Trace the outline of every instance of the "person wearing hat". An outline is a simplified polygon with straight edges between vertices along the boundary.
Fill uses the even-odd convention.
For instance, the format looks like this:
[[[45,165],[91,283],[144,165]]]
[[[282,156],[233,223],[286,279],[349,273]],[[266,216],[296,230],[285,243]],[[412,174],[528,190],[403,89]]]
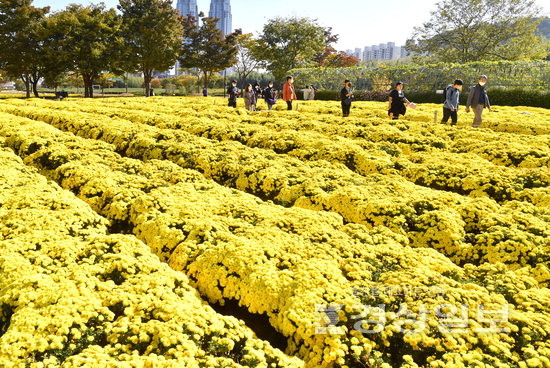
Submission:
[[[461,79],[456,79],[452,85],[448,85],[445,89],[445,102],[443,106],[443,117],[441,123],[446,124],[450,117],[452,121],[451,125],[454,126],[457,124],[458,116],[459,101],[460,91],[462,90],[463,82]]]
[[[267,88],[263,91],[263,96],[269,110],[272,110],[273,105],[275,105],[277,96],[277,92],[274,88],[274,85],[272,81],[270,81]]]
[[[229,96],[228,102],[228,106],[231,107],[236,108],[237,106],[237,99],[239,96],[239,90],[237,87],[237,81],[232,79],[231,84],[228,88],[227,92]]]
[[[469,113],[470,111],[470,107],[472,107],[474,111],[474,118],[472,126],[477,129],[481,125],[482,121],[482,115],[484,108],[488,108],[490,112],[490,103],[489,98],[486,91],[485,86],[488,79],[486,75],[481,75],[476,85],[471,87],[468,96],[466,108],[466,112]]]
[[[344,86],[341,91],[340,95],[343,117],[348,117],[350,113],[351,106],[353,97],[350,80],[346,79],[344,82]]]

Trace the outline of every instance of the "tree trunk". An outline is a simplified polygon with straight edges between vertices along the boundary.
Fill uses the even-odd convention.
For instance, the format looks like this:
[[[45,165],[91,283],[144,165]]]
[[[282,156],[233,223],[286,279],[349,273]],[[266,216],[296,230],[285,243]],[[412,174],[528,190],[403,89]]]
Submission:
[[[210,73],[209,72],[205,72],[204,75],[204,88],[207,89],[208,89],[209,81],[210,77]]]
[[[31,87],[32,87],[32,91],[35,97],[38,98],[40,97],[38,91],[38,85],[40,78],[40,77],[37,72],[33,72],[33,73],[27,75],[28,80]]]
[[[93,98],[93,78],[94,77],[89,74],[84,74],[83,72],[84,91],[84,97],[87,98]]]
[[[152,70],[144,70],[144,77],[145,93],[145,97],[149,97],[150,95],[151,86],[152,74]]]
[[[87,98],[89,97],[89,95],[87,79],[86,75],[82,75],[83,82],[84,86],[84,97]]]
[[[32,89],[35,97],[38,98],[39,98],[39,94],[37,88],[38,84],[38,80],[33,80],[32,83]]]
[[[31,92],[30,79],[28,75],[22,75],[21,78],[22,81],[24,82],[26,91],[26,98],[30,98],[31,96]]]

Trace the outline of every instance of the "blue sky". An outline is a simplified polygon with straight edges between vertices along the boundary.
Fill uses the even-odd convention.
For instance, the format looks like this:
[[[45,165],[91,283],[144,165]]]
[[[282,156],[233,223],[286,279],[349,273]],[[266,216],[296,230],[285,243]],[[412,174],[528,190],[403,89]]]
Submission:
[[[267,20],[276,16],[305,16],[317,19],[320,25],[333,27],[333,31],[341,37],[336,47],[342,50],[389,42],[394,42],[398,45],[402,45],[411,34],[414,27],[420,25],[429,18],[429,12],[434,9],[437,0],[395,0],[391,1],[369,0],[291,0],[232,0],[233,28],[242,28],[244,32],[259,33]],[[53,10],[60,10],[70,3],[77,3],[86,5],[100,1],[80,0],[34,0],[34,6],[51,6]],[[210,0],[197,0],[199,10],[208,13]],[[539,0],[539,4],[544,8],[543,12],[550,17],[550,3],[546,0]],[[108,7],[116,7],[118,0],[103,0]]]

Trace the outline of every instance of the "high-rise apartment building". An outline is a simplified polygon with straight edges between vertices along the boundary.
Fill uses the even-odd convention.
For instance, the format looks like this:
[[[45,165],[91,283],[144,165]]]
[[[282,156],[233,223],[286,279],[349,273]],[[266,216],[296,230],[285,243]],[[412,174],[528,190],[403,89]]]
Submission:
[[[374,60],[394,60],[404,58],[406,58],[409,54],[404,46],[396,46],[394,42],[389,42],[385,44],[374,45],[365,47],[363,51],[363,61]]]

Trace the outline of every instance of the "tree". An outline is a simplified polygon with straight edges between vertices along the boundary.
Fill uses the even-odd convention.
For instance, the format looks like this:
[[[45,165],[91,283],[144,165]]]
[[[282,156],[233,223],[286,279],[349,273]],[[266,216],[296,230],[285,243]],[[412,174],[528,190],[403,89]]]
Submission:
[[[179,62],[182,68],[195,68],[199,70],[202,75],[203,83],[204,88],[208,88],[209,82],[213,74],[224,70],[234,65],[237,61],[237,37],[243,33],[239,29],[225,37],[222,32],[217,26],[219,19],[211,17],[201,17],[202,22],[199,26],[198,20],[192,16],[187,16],[183,22],[183,27],[185,36],[185,40],[181,49]]]
[[[361,60],[354,56],[350,55],[343,51],[338,52],[332,47],[327,47],[321,56],[319,63],[319,66],[324,67],[332,67],[336,68],[343,67],[351,67],[355,66],[360,63]]]
[[[151,88],[158,89],[160,89],[162,86],[161,80],[157,78],[151,80]]]
[[[544,58],[546,55],[541,37],[535,33],[541,18],[537,16],[540,12],[534,0],[442,0],[437,4],[437,8],[431,14],[431,19],[420,27],[415,28],[412,38],[407,41],[407,50],[417,54],[417,56],[427,56],[435,61],[450,62],[461,62],[491,60],[521,60],[525,61]]]
[[[259,46],[257,40],[253,39],[253,35],[250,33],[237,35],[237,62],[234,68],[239,80],[245,80],[250,74],[252,72],[260,68],[265,67],[265,63],[255,57],[255,51]]]
[[[63,73],[57,73],[57,71],[50,72],[49,73],[47,69],[44,74],[43,79],[42,85],[57,90],[59,86],[64,85],[62,84],[67,84],[67,74]]]
[[[182,19],[177,10],[173,8],[171,0],[120,0],[118,7],[122,14],[123,26],[124,51],[125,69],[132,72],[141,71],[144,77],[146,96],[150,96],[150,85],[154,71],[166,71],[175,65],[183,40],[183,34],[181,24]]]
[[[43,73],[44,69],[42,64],[43,40],[42,38],[45,15],[49,12],[49,7],[39,8],[32,6],[32,0],[2,0],[0,3],[0,64],[8,76],[14,78],[19,78],[25,83],[27,98],[30,97],[31,87],[36,97],[38,97],[37,85]]]
[[[117,67],[122,43],[120,35],[121,19],[113,8],[106,10],[104,4],[92,5],[84,7],[76,4],[71,4],[64,11],[56,13],[49,19],[48,28],[50,33],[48,39],[46,59],[51,68],[57,67],[64,68],[81,76],[83,81],[85,97],[93,97],[93,87],[94,81],[98,80],[103,72],[110,71],[117,71]]]
[[[324,28],[316,23],[318,21],[307,18],[284,18],[279,17],[269,20],[263,29],[263,31],[258,40],[259,45],[254,51],[254,56],[258,59],[267,61],[266,68],[272,73],[276,79],[282,80],[288,71],[294,68],[313,66],[316,59],[332,41],[337,36],[332,36],[330,28]]]
[[[339,36],[332,33],[332,26],[324,30],[325,43],[325,47],[321,52],[316,54],[314,58],[315,62],[320,66],[324,63],[325,59],[330,55],[337,52],[336,51],[332,44],[338,41]]]
[[[108,72],[104,72],[106,73],[101,73],[96,80],[97,84],[101,87],[102,91],[103,96],[105,88],[112,88],[116,81],[116,76],[115,74]]]

